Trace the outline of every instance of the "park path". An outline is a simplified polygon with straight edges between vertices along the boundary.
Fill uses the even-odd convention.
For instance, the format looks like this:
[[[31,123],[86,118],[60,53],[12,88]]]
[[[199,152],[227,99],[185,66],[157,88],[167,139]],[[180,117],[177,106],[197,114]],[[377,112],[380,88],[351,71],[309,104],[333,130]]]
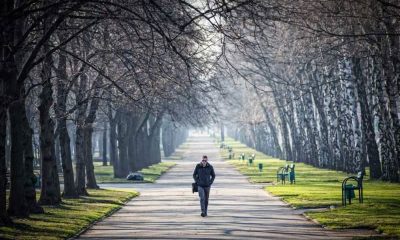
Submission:
[[[97,223],[79,237],[83,239],[349,239],[356,234],[362,234],[362,231],[335,231],[327,230],[310,221],[278,199],[265,192],[260,186],[249,183],[245,177],[221,159],[218,148],[214,145],[211,138],[204,136],[193,136],[189,138],[187,148],[184,149],[184,160],[178,160],[176,165],[165,174],[154,184],[148,184],[122,185],[126,187],[133,187],[141,192],[140,196],[130,201],[121,209],[111,216]],[[211,190],[208,216],[204,218],[200,216],[200,211],[197,194],[192,194],[191,190],[192,176],[193,169],[203,154],[207,155],[216,172],[216,180]]]

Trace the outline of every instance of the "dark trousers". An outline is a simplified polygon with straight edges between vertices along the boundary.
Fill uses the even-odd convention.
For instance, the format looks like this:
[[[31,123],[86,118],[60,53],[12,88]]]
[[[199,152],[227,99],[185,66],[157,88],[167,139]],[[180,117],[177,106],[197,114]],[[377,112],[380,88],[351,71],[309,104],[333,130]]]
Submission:
[[[207,214],[208,204],[210,189],[210,187],[204,187],[198,186],[198,192],[200,199],[201,212],[205,214]]]

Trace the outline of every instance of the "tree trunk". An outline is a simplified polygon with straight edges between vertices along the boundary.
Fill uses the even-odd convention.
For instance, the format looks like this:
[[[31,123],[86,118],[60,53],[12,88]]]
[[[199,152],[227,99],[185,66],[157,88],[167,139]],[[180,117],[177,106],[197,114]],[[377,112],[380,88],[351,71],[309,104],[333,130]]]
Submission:
[[[59,172],[61,173],[62,171],[62,166],[60,150],[60,144],[59,135],[58,132],[56,137],[55,135],[55,153],[56,163],[58,171]]]
[[[35,185],[36,181],[40,181],[36,177],[33,170],[33,162],[34,158],[33,149],[32,139],[33,135],[33,131],[30,127],[25,112],[22,121],[23,119],[23,127],[22,127],[25,131],[24,143],[25,177],[25,197],[30,213],[45,213],[42,207],[38,205],[36,198],[36,194]]]
[[[56,69],[57,73],[57,103],[55,107],[55,111],[57,118],[57,130],[59,138],[60,150],[62,166],[64,180],[64,184],[63,197],[68,198],[74,198],[78,197],[75,187],[74,179],[74,175],[72,162],[71,143],[69,134],[68,132],[66,111],[67,113],[66,103],[68,95],[68,91],[66,85],[67,77],[66,66],[67,68],[66,62],[67,58],[65,54],[61,51],[59,55],[58,66]],[[60,41],[65,41],[64,37],[60,35]]]
[[[316,126],[314,117],[312,101],[310,92],[304,92],[302,97],[304,106],[304,118],[305,116],[304,122],[306,126],[306,129],[309,147],[310,152],[309,153],[309,158],[308,160],[310,164],[316,167],[320,166],[319,165],[319,161],[317,139]]]
[[[116,172],[114,172],[114,175],[119,178],[125,178],[129,172],[128,155],[128,123],[126,113],[120,111],[125,111],[123,110],[118,110],[119,114],[119,117],[117,123],[117,127],[118,133],[117,137],[118,141],[118,154],[119,152],[118,159],[118,167]]]
[[[293,96],[290,96],[290,100],[286,100],[286,104],[288,107],[288,120],[290,131],[292,142],[292,159],[296,163],[301,155],[301,145],[299,139],[300,139],[297,132],[297,126],[295,122],[294,108],[295,100]],[[287,96],[288,95],[292,93],[286,92]]]
[[[118,168],[116,173],[114,173],[117,178],[122,178],[126,177],[129,171],[128,162],[128,147],[126,139],[125,139],[122,137],[118,137],[118,141],[119,157],[118,156],[119,161]]]
[[[51,56],[47,56],[43,63],[42,72],[42,78],[43,84],[42,91],[39,97],[41,101],[39,107],[38,107],[40,115],[40,145],[42,161],[41,168],[41,175],[42,179],[41,186],[41,192],[39,202],[42,205],[57,205],[61,203],[61,199],[59,179],[56,159],[55,154],[54,131],[54,123],[50,116],[50,111],[52,104],[53,106],[51,75],[51,67],[53,63]]]
[[[7,112],[9,105],[8,97],[10,93],[7,87],[10,83],[16,79],[16,67],[14,63],[14,60],[11,55],[11,48],[8,46],[12,46],[13,38],[14,25],[6,18],[0,21],[0,29],[2,29],[2,34],[0,34],[0,51],[3,55],[0,55],[0,226],[11,224],[11,220],[7,214],[6,205],[7,200],[6,197],[6,188],[7,180],[6,176],[7,172],[7,158],[8,154],[7,133]],[[0,5],[0,15],[5,16],[14,9],[14,0],[5,0]],[[18,196],[22,198],[22,195]]]
[[[11,161],[11,127],[10,118],[9,116],[6,122],[7,127],[6,142],[6,147],[5,151],[6,151],[5,155],[6,161],[6,165],[7,169],[10,169]],[[6,108],[5,110],[8,112]]]
[[[100,73],[95,80],[93,85],[94,91],[90,105],[88,115],[85,120],[84,140],[85,148],[85,161],[86,167],[87,187],[90,188],[95,189],[99,188],[96,182],[94,171],[92,147],[93,124],[96,118],[96,113],[99,106],[100,97],[99,99],[100,91],[100,87],[102,82],[102,78]]]
[[[118,167],[118,163],[117,144],[116,122],[115,118],[112,118],[111,116],[110,123],[109,137],[110,141],[110,165],[114,166],[113,167],[114,173],[115,175],[116,170]]]
[[[146,164],[147,158],[146,154],[147,150],[145,146],[147,145],[147,139],[142,127],[141,127],[136,131],[135,140],[135,146],[134,159],[136,168],[139,169],[143,168]]]
[[[275,103],[277,107],[279,116],[281,121],[282,138],[284,149],[285,149],[283,158],[288,161],[292,161],[292,152],[289,139],[289,133],[286,119],[284,111],[283,106],[281,106],[279,96],[278,96],[276,91],[275,90],[273,91],[274,99]]]
[[[137,156],[137,138],[135,134],[129,134],[128,145],[128,150],[129,166],[129,170],[131,171],[135,171],[139,170],[138,166],[137,165],[137,160],[138,160],[136,156]]]
[[[94,189],[98,189],[99,187],[96,182],[94,171],[93,159],[92,150],[92,137],[93,129],[91,124],[88,124],[90,125],[85,127],[84,135],[85,155],[86,172],[87,182],[87,188]]]
[[[281,148],[279,144],[277,131],[273,123],[272,122],[270,115],[263,103],[261,103],[261,106],[264,112],[264,115],[266,119],[269,129],[271,133],[275,151],[276,152],[276,156],[273,156],[280,159],[283,157]]]
[[[368,102],[367,97],[364,80],[362,76],[360,59],[356,58],[354,61],[354,71],[356,76],[358,76],[356,80],[358,97],[359,102],[361,110],[361,126],[364,140],[366,144],[369,163],[370,169],[370,179],[379,179],[382,175],[381,164],[379,158],[379,153],[378,146],[375,139],[375,132],[373,128],[373,120],[372,116]]]
[[[9,109],[11,128],[11,175],[10,173],[11,185],[8,212],[11,215],[21,217],[28,217],[29,210],[25,200],[24,184],[25,184],[24,160],[23,155],[23,141],[24,139],[22,125],[22,118],[24,111],[24,99],[19,99],[12,102]]]
[[[224,142],[225,140],[224,125],[221,121],[220,125],[221,141]]]
[[[6,175],[7,171],[6,160],[6,150],[7,116],[5,100],[5,92],[3,87],[0,90],[0,118],[0,226],[7,225],[11,223],[11,219],[8,217],[6,209],[6,188],[7,180]],[[0,86],[4,86],[1,82]],[[4,80],[3,79],[0,78],[0,80]],[[0,74],[1,76],[1,71]]]
[[[103,136],[101,137],[103,137],[102,144],[102,154],[103,166],[107,166],[107,122],[104,122]]]
[[[398,36],[385,35],[387,43],[388,54],[384,53],[384,62],[386,79],[388,86],[387,94],[388,94],[389,111],[391,118],[392,127],[393,127],[394,142],[396,149],[396,153],[393,167],[397,173],[397,182],[400,182],[400,122],[398,110],[398,101],[400,97],[400,82],[399,78],[400,72],[400,40]],[[394,22],[392,18],[383,18],[385,29],[388,34],[398,32],[398,22]],[[387,6],[383,6],[385,12],[389,10]]]
[[[325,97],[321,97],[321,92],[322,92],[319,88],[315,87],[311,89],[315,105],[318,112],[321,138],[321,152],[324,156],[321,156],[322,164],[323,167],[329,167],[331,166],[329,162],[333,160],[333,153],[329,144],[329,136],[327,118],[324,109],[325,109],[324,105],[324,101]],[[319,83],[318,82],[316,71],[313,76],[313,80],[315,83]]]
[[[162,134],[162,140],[164,156],[167,157],[171,156],[174,151],[174,138],[173,133],[174,135],[172,123],[170,121],[166,120],[163,121]]]
[[[78,195],[88,195],[86,188],[86,177],[85,170],[86,165],[85,160],[85,140],[84,136],[85,120],[85,115],[87,108],[87,104],[82,102],[84,98],[84,92],[87,88],[87,77],[86,73],[80,74],[80,82],[78,91],[77,96],[77,104],[81,104],[80,105],[77,112],[77,119],[75,147],[76,172],[76,190]]]
[[[150,147],[147,144],[148,140],[147,135],[148,137],[147,130],[147,122],[149,117],[149,113],[144,113],[141,111],[134,111],[131,115],[129,129],[131,129],[129,133],[128,133],[130,141],[129,146],[128,152],[130,169],[131,171],[135,171],[140,169],[148,165],[148,161],[150,161],[149,150]]]
[[[154,127],[151,134],[151,144],[152,144],[150,152],[152,156],[152,164],[156,164],[161,162],[161,155],[160,142],[161,120],[159,119],[157,119]]]
[[[76,133],[75,151],[76,167],[76,190],[78,195],[88,195],[86,188],[85,168],[86,166],[85,161],[84,130],[82,125],[78,124],[77,126]]]
[[[2,50],[0,66],[0,75],[2,87],[5,92],[5,101],[1,103],[6,105],[4,111],[8,106],[10,119],[11,152],[10,173],[11,185],[8,210],[8,214],[20,217],[24,217],[28,216],[28,208],[25,201],[24,190],[25,176],[24,172],[23,145],[23,141],[22,116],[25,108],[24,104],[25,100],[23,97],[23,82],[17,82],[17,67],[14,56],[12,55],[10,47],[14,45],[15,20],[11,20],[6,18],[7,19],[1,21],[0,26],[4,27],[3,32],[0,37],[1,49]],[[14,1],[7,1],[1,4],[1,13],[6,15],[14,9]],[[7,101],[11,99],[11,103]]]
[[[62,165],[63,170],[64,184],[63,197],[66,198],[74,198],[78,197],[78,195],[76,191],[74,180],[74,175],[72,161],[72,157],[70,144],[70,139],[67,128],[66,123],[66,119],[64,118],[62,119],[58,119],[59,123],[58,127],[59,129],[60,145]]]

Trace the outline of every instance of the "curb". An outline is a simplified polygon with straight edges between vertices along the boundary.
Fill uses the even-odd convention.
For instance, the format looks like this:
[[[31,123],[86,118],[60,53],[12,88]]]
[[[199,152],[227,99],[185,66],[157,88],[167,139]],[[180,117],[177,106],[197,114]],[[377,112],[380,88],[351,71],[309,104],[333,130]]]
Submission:
[[[78,238],[81,235],[83,234],[96,224],[101,221],[109,217],[118,211],[123,207],[130,201],[135,198],[140,196],[140,191],[138,196],[134,196],[126,200],[119,206],[106,213],[105,215],[98,219],[92,222],[77,233],[70,237],[66,239],[71,240]]]

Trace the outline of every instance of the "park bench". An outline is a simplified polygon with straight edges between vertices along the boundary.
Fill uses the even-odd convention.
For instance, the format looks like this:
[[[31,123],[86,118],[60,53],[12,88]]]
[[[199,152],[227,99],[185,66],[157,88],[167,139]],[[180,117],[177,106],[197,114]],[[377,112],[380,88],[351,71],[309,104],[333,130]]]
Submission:
[[[280,181],[282,184],[286,184],[285,183],[288,177],[288,170],[289,166],[287,163],[286,166],[278,168],[277,173],[277,180],[278,184]]]
[[[352,199],[355,198],[355,190],[359,191],[358,192],[358,195],[359,203],[363,203],[363,181],[364,173],[365,172],[362,171],[358,172],[357,176],[352,176],[345,178],[342,182],[342,206],[346,206],[348,200],[350,205]],[[349,183],[349,181],[351,181],[356,184]]]
[[[292,164],[290,165],[287,164],[283,167],[278,168],[277,173],[277,180],[278,184],[280,182],[283,184],[285,184],[287,179],[288,180],[289,180],[291,184],[294,184],[295,182],[295,164]]]

